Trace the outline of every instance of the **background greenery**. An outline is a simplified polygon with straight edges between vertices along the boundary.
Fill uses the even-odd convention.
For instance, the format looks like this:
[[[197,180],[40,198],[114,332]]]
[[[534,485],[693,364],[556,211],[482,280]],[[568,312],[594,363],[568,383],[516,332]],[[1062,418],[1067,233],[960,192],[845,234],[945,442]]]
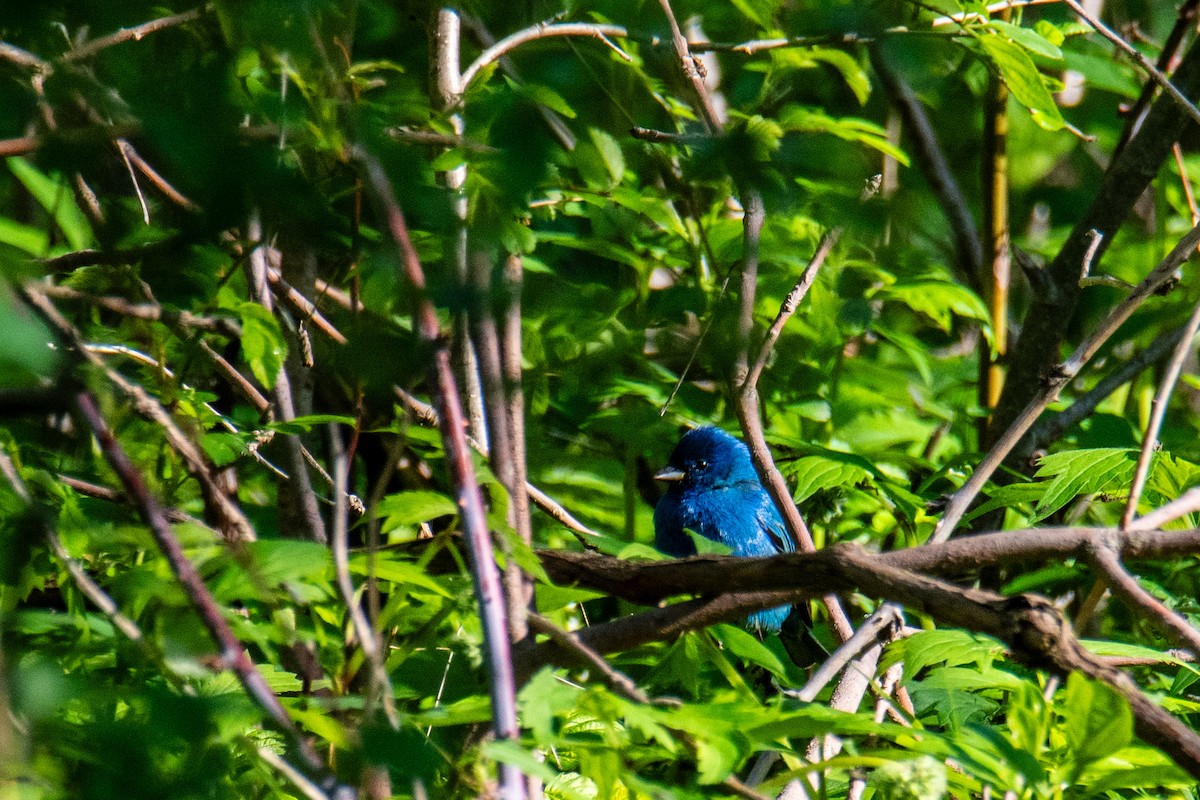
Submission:
[[[768,441],[819,544],[853,541],[873,550],[917,546],[932,532],[939,498],[959,487],[990,442],[980,362],[998,351],[989,267],[965,262],[867,50],[910,84],[929,114],[971,216],[985,229],[986,110],[1002,76],[1008,88],[1008,204],[1013,243],[1036,264],[1051,260],[1095,194],[1145,76],[1058,3],[934,26],[934,18],[982,5],[950,2],[677,2],[673,12],[711,43],[807,36],[801,47],[713,53],[707,74],[728,108],[725,135],[659,142],[632,137],[630,128],[702,133],[659,3],[465,3],[463,65],[482,52],[481,30],[498,38],[545,20],[620,24],[630,36],[533,40],[510,53],[512,72],[489,65],[465,91],[461,141],[430,84],[435,5],[358,0],[217,0],[183,23],[88,52],[89,41],[191,8],[184,3],[54,1],[0,6],[0,82],[0,208],[2,444],[36,499],[30,507],[8,481],[0,491],[0,795],[6,798],[300,797],[261,750],[295,755],[213,656],[213,644],[133,505],[79,484],[118,490],[121,483],[69,406],[78,385],[91,388],[117,438],[173,517],[175,532],[268,683],[342,780],[375,796],[473,797],[488,791],[497,759],[542,777],[547,797],[721,797],[762,751],[784,753],[761,792],[779,791],[802,766],[806,738],[836,731],[846,744],[825,775],[824,796],[846,797],[851,776],[875,769],[866,797],[934,796],[939,780],[953,797],[1196,797],[1195,780],[1134,737],[1129,709],[1111,689],[1074,675],[1060,684],[1009,660],[996,641],[908,615],[919,632],[890,646],[884,664],[899,663],[917,715],[899,723],[779,697],[806,679],[779,645],[727,624],[612,656],[611,663],[666,706],[622,698],[587,670],[541,670],[520,691],[520,741],[492,742],[482,636],[440,436],[420,424],[392,387],[426,398],[428,349],[413,334],[412,294],[350,149],[357,145],[382,162],[407,218],[446,331],[475,299],[454,276],[455,207],[442,173],[465,165],[471,246],[500,270],[508,254],[522,256],[521,350],[529,479],[599,534],[587,542],[615,554],[650,556],[655,471],[686,426],[712,421],[737,430],[726,387],[734,359],[743,228],[738,187],[758,188],[767,207],[754,318],[758,337],[830,228],[844,233],[776,347],[759,386]],[[1152,368],[1129,378],[1089,416],[1003,474],[978,512],[991,529],[1062,522],[1106,526],[1118,522],[1159,379]],[[327,470],[330,422],[355,444],[350,488],[381,521],[380,548],[369,557],[366,522],[351,528],[351,572],[381,634],[400,723],[394,729],[367,704],[364,662],[335,585],[332,557],[297,513],[288,443],[301,440]],[[72,288],[54,303],[108,367],[148,391],[203,452],[250,520],[258,540],[229,546],[196,480],[153,422],[20,298],[21,284]],[[1109,247],[1101,272],[1136,284],[1192,225],[1186,194],[1193,130]],[[1192,722],[1197,673],[1145,619],[1112,602],[1083,631],[1103,654],[1145,657],[1132,676],[1167,709]],[[1198,299],[1193,267],[1185,265],[1178,287],[1140,309],[1050,412],[1059,411],[1186,320]],[[1173,397],[1141,508],[1160,506],[1200,480],[1194,369]],[[270,312],[250,285],[247,254],[261,240],[278,248],[284,275],[348,340],[339,345],[280,294]],[[1087,563],[1068,560],[983,575],[990,586],[1067,598],[1088,593],[1095,579]],[[537,608],[557,624],[574,629],[635,610],[621,601],[540,583]],[[1177,20],[1173,3],[1107,2],[1104,15],[1153,59]],[[1198,569],[1190,558],[1140,566],[1143,586],[1187,619],[1196,616]],[[84,596],[45,540],[44,522],[146,637],[135,645]],[[286,374],[298,397],[295,420],[259,412],[210,354],[217,353],[265,392]],[[1068,351],[1125,292],[1113,282],[1084,289],[1068,330]],[[572,532],[535,510],[534,548],[579,549]],[[1004,321],[1019,330],[1034,292],[1016,266]],[[504,492],[479,457],[493,528],[508,540]],[[182,197],[173,197],[122,158],[121,137]],[[1083,76],[1083,95],[1067,106],[1053,100],[1069,69]],[[317,471],[304,466],[328,521],[334,493]],[[881,195],[860,201],[865,180],[884,172]],[[857,620],[876,600],[854,594],[847,605]],[[833,644],[822,610],[814,605],[816,637]],[[168,311],[155,321],[127,313],[132,304]],[[181,313],[218,321],[198,328]]]

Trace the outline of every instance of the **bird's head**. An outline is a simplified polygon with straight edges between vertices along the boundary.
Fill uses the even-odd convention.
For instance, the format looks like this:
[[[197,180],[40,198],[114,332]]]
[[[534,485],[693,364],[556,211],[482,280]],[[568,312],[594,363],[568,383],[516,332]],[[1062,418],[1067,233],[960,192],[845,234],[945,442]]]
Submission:
[[[656,474],[654,478],[670,483],[672,488],[678,486],[681,490],[719,488],[749,481],[758,482],[749,451],[745,444],[733,436],[715,427],[706,426],[689,431],[683,436],[670,456],[667,466]]]

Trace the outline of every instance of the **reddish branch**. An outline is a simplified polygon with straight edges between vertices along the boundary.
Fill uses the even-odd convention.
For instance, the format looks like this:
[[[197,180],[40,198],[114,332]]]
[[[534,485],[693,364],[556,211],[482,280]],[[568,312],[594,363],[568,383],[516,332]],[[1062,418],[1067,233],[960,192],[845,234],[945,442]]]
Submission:
[[[160,504],[150,491],[142,477],[110,430],[90,392],[80,392],[75,399],[81,419],[94,434],[102,452],[124,487],[127,494],[137,506],[182,589],[219,649],[221,664],[234,672],[246,692],[267,714],[274,725],[285,734],[310,773],[323,776],[322,785],[327,789],[335,789],[335,780],[309,742],[298,730],[226,621],[221,606],[208,590],[195,567],[187,557]]]
[[[514,676],[507,627],[505,603],[498,569],[493,556],[491,537],[466,438],[464,417],[451,365],[449,351],[433,304],[428,295],[424,271],[410,238],[404,214],[395,199],[391,185],[380,163],[364,150],[352,153],[363,169],[366,188],[379,206],[387,229],[396,247],[403,270],[415,297],[414,326],[423,343],[430,348],[428,379],[433,400],[440,419],[443,444],[468,545],[477,601],[479,605],[491,682],[493,729],[497,739],[515,739],[518,735]],[[508,797],[523,796],[524,777],[514,766],[500,764],[502,789]]]

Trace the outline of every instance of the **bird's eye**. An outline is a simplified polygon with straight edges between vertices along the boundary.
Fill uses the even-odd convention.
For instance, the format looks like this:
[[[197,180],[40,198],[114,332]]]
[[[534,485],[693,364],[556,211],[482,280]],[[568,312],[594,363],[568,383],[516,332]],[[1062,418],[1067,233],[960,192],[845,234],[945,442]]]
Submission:
[[[705,470],[708,466],[708,462],[704,460],[698,460],[695,464],[695,469],[700,470]]]

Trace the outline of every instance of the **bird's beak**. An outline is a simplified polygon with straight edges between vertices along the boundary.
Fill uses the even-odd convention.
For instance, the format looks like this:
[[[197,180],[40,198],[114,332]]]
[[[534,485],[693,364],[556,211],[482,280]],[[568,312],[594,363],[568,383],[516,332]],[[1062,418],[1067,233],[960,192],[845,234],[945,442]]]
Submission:
[[[667,482],[673,482],[682,481],[685,477],[685,473],[673,467],[666,467],[655,474],[654,479]]]

